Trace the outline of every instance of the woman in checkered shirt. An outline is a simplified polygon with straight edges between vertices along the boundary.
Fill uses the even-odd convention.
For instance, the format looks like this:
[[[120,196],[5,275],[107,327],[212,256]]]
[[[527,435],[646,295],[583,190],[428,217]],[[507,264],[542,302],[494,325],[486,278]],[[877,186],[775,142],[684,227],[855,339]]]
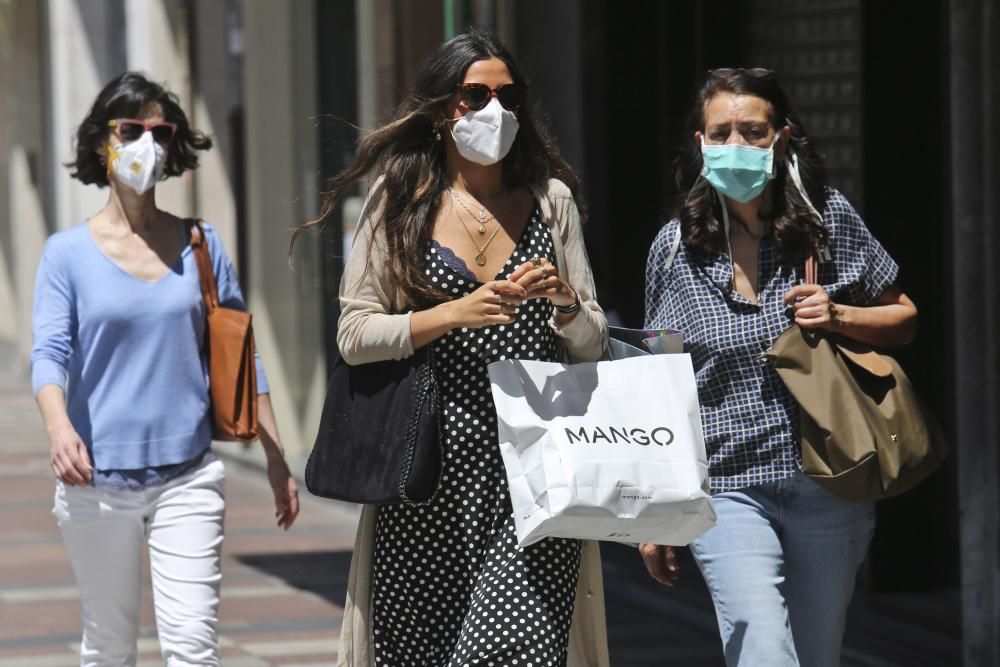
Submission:
[[[725,69],[711,71],[699,94],[691,120],[690,142],[678,163],[677,179],[685,198],[677,217],[663,228],[651,247],[647,268],[646,327],[680,329],[695,366],[718,524],[690,546],[714,599],[727,665],[839,666],[842,635],[857,568],[863,559],[874,528],[874,505],[838,500],[802,474],[798,405],[761,354],[793,323],[805,329],[825,329],[882,348],[906,345],[915,334],[917,309],[896,284],[898,268],[842,193],[826,186],[823,164],[772,70]],[[640,546],[651,575],[670,584],[678,573],[670,547]],[[806,256],[820,256],[818,284],[804,284],[803,271]]]

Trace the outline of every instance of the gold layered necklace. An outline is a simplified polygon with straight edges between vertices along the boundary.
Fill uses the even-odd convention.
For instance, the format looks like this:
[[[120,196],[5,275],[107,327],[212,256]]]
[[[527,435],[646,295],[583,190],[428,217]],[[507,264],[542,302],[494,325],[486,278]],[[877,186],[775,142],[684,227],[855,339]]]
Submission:
[[[487,229],[485,225],[491,220],[495,218],[494,214],[488,212],[484,207],[480,206],[478,214],[469,206],[465,199],[455,189],[448,188],[454,200],[474,218],[478,224],[478,231],[480,235],[485,235]]]
[[[481,236],[485,235],[487,231],[486,224],[491,220],[496,220],[496,224],[493,232],[486,241],[481,247],[460,214],[457,216],[463,228],[466,232],[474,246],[478,250],[475,260],[478,266],[484,266],[487,262],[486,251],[497,235],[501,227],[500,223],[492,213],[488,213],[485,208],[481,208],[478,215],[469,207],[461,196],[454,189],[448,188],[453,200],[469,213],[478,223],[478,231]]]

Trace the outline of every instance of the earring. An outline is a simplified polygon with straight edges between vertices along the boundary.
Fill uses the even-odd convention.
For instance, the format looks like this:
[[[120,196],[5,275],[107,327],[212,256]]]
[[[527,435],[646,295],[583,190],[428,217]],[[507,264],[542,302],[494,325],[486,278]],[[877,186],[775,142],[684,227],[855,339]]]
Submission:
[[[440,129],[440,125],[436,125],[434,127],[433,138],[435,141],[439,141],[443,138],[442,137]]]

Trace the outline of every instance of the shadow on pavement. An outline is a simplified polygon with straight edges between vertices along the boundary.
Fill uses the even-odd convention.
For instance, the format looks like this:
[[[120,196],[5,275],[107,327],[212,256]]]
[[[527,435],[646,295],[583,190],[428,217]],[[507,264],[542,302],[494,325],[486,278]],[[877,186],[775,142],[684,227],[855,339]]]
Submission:
[[[673,589],[662,586],[648,576],[636,549],[606,542],[602,546],[609,643],[612,664],[616,667],[723,667],[711,602],[700,575],[686,550],[681,550],[681,580]],[[346,595],[351,551],[326,551],[254,554],[234,556],[237,561],[262,573],[280,579],[290,587],[317,595],[338,606],[343,606]]]
[[[346,597],[351,551],[316,551],[312,552],[255,554],[235,556],[235,559],[245,565],[282,580],[291,587],[317,595],[339,607],[343,606]]]
[[[658,583],[649,576],[636,548],[604,541],[601,545],[604,579],[609,648],[612,666],[618,667],[725,667],[711,598],[700,574],[687,549],[678,549],[680,579],[674,587],[668,587]]]

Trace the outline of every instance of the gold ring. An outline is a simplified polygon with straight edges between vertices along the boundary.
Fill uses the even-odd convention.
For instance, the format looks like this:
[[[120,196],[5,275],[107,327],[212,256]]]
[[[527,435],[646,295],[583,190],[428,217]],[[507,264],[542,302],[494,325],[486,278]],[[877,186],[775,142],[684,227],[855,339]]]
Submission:
[[[531,262],[536,268],[541,266],[542,261],[540,257],[536,255],[530,259]]]

